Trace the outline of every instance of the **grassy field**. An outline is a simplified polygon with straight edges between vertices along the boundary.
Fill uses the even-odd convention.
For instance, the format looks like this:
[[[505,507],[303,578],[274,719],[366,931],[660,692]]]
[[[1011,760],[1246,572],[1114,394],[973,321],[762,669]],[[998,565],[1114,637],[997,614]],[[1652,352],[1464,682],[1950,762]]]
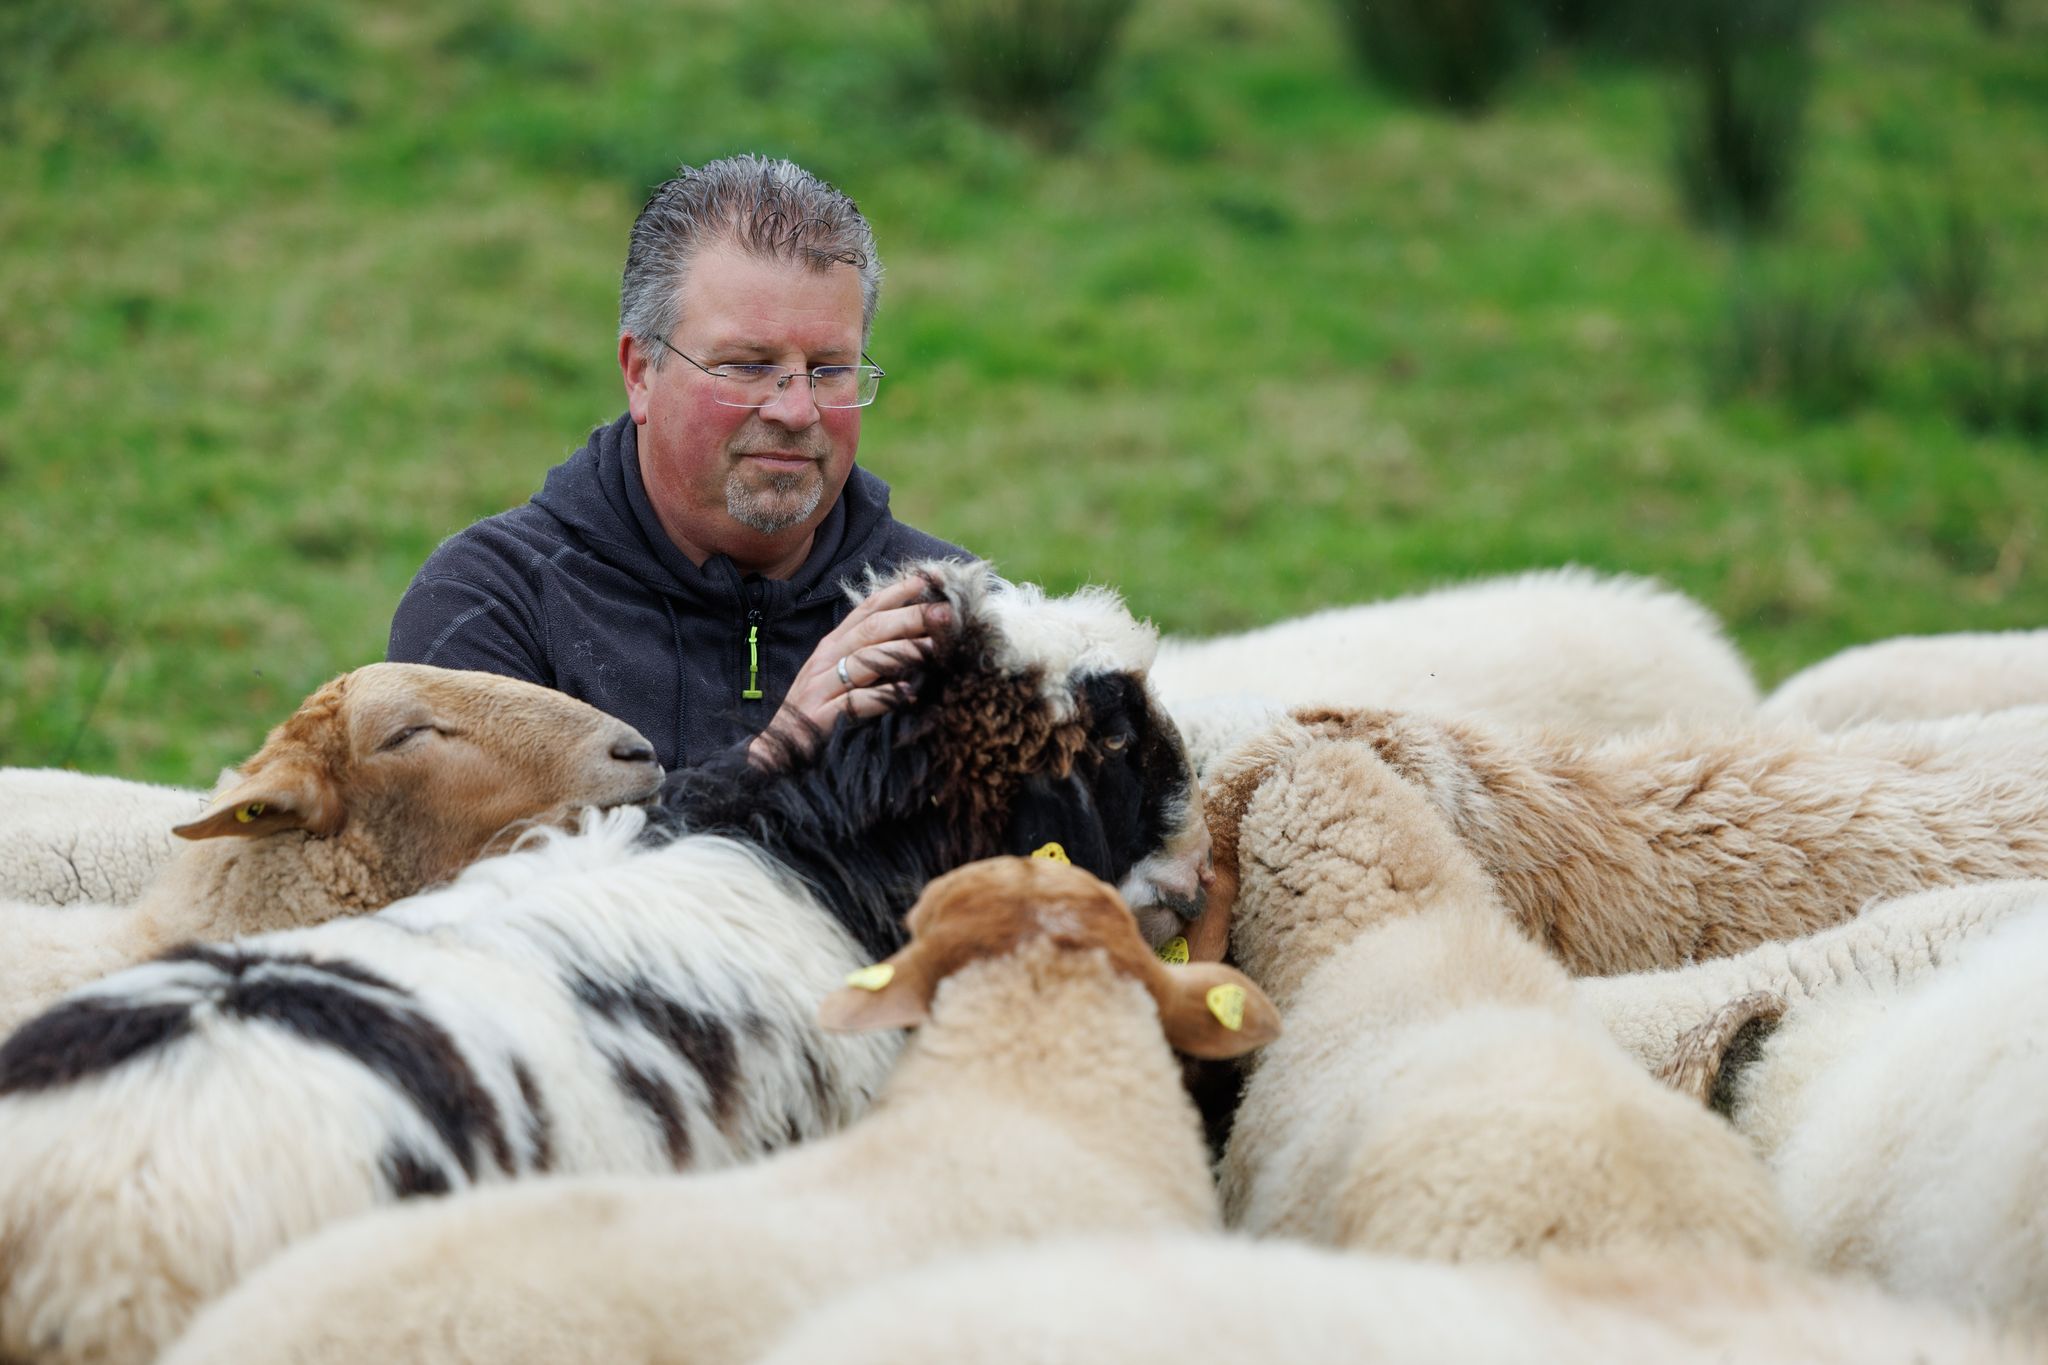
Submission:
[[[21,0],[0,32],[0,760],[203,784],[326,675],[381,656],[390,606],[438,539],[529,494],[548,467],[624,406],[613,358],[617,276],[633,211],[674,165],[744,148],[793,156],[851,191],[877,226],[890,275],[872,352],[892,373],[867,421],[861,459],[894,485],[899,515],[1053,587],[1108,581],[1169,631],[1212,631],[1490,572],[1570,562],[1660,575],[1720,612],[1767,682],[1846,644],[1896,633],[2048,625],[2048,447],[2037,434],[1964,421],[1949,377],[1971,348],[1921,315],[1882,227],[1906,205],[1966,202],[1990,241],[1989,329],[2048,338],[2048,9],[2015,0],[2007,33],[1980,32],[1962,0],[1860,0],[1825,15],[1804,171],[1788,228],[1756,245],[1690,227],[1670,188],[1666,76],[1641,65],[1553,50],[1482,120],[1418,113],[1356,75],[1323,0],[1140,0],[1080,136],[1059,148],[985,124],[948,93],[915,5],[645,2],[591,17],[563,0],[471,0],[419,9],[387,0]],[[1863,311],[1871,379],[1861,400],[1821,417],[1773,393],[1725,392],[1714,364],[1738,284],[1795,279]]]

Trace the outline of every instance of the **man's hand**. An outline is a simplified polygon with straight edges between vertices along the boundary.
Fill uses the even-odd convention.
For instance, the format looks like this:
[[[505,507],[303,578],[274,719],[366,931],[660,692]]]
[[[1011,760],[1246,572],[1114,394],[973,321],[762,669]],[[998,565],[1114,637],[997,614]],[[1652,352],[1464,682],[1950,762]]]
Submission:
[[[790,745],[807,745],[812,735],[805,722],[819,733],[827,732],[844,715],[871,716],[892,708],[911,698],[914,686],[906,677],[932,652],[932,630],[951,620],[951,608],[943,602],[922,603],[929,587],[923,579],[911,578],[868,596],[828,635],[801,668],[767,730],[749,745],[749,761],[763,767],[777,758],[780,747],[770,736]]]

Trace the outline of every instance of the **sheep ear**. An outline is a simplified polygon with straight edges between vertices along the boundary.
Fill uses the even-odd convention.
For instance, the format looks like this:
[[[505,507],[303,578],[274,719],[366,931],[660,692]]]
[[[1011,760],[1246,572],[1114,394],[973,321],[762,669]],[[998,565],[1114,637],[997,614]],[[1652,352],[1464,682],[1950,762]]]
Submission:
[[[1186,933],[1190,960],[1194,962],[1221,962],[1228,955],[1230,926],[1236,888],[1236,877],[1219,875],[1212,884],[1202,910],[1189,925]]]
[[[235,783],[211,803],[206,811],[192,821],[172,828],[174,835],[194,840],[222,837],[256,837],[297,829],[325,838],[339,832],[346,820],[341,796],[327,770],[307,763],[268,763],[258,774]]]
[[[828,1032],[861,1032],[914,1027],[928,1017],[931,989],[908,948],[881,963],[868,966],[849,974],[846,985],[823,999],[818,1010],[818,1024]]]
[[[1714,1014],[1679,1037],[1669,1058],[1658,1071],[1657,1080],[1726,1116],[1733,1108],[1733,1083],[1741,1067],[1754,1060],[1765,1039],[1775,1030],[1787,1007],[1784,998],[1775,992],[1754,992],[1722,1005]]]
[[[1167,1040],[1174,1049],[1196,1058],[1218,1060],[1241,1055],[1276,1038],[1282,1029],[1278,1010],[1260,988],[1236,969],[1217,963],[1192,963],[1176,967],[1161,966],[1170,982],[1160,1010]]]

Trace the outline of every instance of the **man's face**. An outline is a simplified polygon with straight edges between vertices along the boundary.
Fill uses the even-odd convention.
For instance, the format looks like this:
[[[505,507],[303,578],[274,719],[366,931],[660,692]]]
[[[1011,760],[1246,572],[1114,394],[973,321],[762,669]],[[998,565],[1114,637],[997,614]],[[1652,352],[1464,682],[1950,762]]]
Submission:
[[[856,456],[861,410],[816,408],[807,379],[793,379],[762,409],[728,407],[714,401],[714,380],[649,338],[644,347],[628,337],[621,350],[644,484],[666,531],[695,562],[725,552],[744,569],[772,574],[794,571],[809,546],[811,534],[839,496]],[[711,369],[727,364],[769,364],[792,368],[860,363],[862,295],[856,268],[838,263],[821,272],[797,262],[764,259],[720,243],[702,251],[684,278],[682,318],[668,339],[672,346]]]

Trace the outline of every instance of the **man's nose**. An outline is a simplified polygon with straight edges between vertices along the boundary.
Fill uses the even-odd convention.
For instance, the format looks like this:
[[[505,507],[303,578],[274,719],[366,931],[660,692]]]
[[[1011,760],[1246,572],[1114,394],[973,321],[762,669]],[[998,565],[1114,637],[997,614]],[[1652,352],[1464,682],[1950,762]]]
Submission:
[[[819,411],[816,405],[809,374],[795,373],[789,375],[779,390],[760,411],[764,419],[793,430],[806,428],[818,421]]]

